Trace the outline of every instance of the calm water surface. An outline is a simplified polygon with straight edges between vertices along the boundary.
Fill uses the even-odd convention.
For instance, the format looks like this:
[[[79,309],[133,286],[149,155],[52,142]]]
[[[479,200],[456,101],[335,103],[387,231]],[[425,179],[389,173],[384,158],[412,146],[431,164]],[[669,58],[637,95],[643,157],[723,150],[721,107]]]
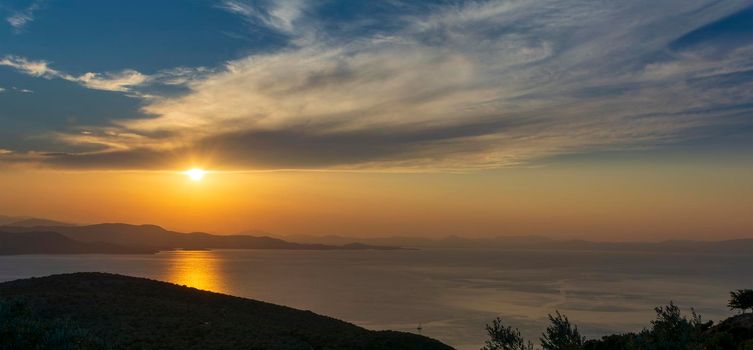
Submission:
[[[368,328],[414,331],[418,324],[422,324],[424,334],[441,340],[460,349],[478,349],[483,341],[485,324],[498,315],[535,341],[546,324],[546,314],[558,309],[576,323],[587,336],[597,336],[616,331],[638,330],[653,317],[653,307],[673,301],[683,308],[695,307],[705,318],[717,320],[731,314],[725,307],[730,289],[753,287],[753,256],[677,255],[589,252],[539,252],[484,250],[355,251],[217,250],[213,251],[178,251],[147,255],[20,256],[0,257],[0,281],[59,273],[86,271],[100,271],[146,277],[305,309],[349,321]]]

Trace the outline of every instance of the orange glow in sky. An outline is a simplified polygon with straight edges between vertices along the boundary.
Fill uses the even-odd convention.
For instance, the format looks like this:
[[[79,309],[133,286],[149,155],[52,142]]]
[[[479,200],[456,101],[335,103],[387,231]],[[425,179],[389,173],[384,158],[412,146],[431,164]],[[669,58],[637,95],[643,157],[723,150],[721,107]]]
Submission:
[[[462,174],[323,172],[234,172],[212,171],[210,176],[204,176],[199,187],[182,172],[71,172],[55,170],[9,170],[0,172],[0,214],[42,217],[78,223],[122,222],[139,224],[150,223],[185,232],[201,231],[224,234],[237,233],[251,230],[280,235],[303,234],[319,235],[386,236],[397,235],[439,237],[450,235],[480,236],[537,234],[558,238],[579,238],[599,240],[717,239],[747,237],[753,230],[753,187],[750,182],[751,167],[744,162],[709,161],[702,162],[648,163],[642,161],[589,164],[555,165],[542,168],[514,168]]]
[[[198,168],[193,168],[191,169],[186,171],[185,174],[193,181],[201,181],[207,172],[202,169]]]

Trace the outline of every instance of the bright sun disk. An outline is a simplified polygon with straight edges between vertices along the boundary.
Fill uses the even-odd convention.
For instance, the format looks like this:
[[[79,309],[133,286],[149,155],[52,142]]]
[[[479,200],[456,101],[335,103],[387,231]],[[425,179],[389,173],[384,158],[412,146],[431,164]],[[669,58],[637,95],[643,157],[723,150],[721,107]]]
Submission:
[[[184,173],[192,180],[195,181],[199,181],[203,178],[206,173],[203,169],[195,168],[188,170]]]

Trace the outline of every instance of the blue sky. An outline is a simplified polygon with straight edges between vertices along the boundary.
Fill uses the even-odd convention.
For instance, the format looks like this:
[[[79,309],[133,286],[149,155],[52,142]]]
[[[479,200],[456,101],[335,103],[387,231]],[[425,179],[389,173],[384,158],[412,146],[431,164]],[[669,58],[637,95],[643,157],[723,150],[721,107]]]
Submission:
[[[3,1],[0,14],[0,163],[103,169],[165,169],[194,158],[214,167],[238,169],[302,169],[451,170],[484,169],[531,164],[551,159],[610,152],[652,152],[682,149],[686,152],[747,153],[751,150],[753,117],[753,1],[641,1],[619,2],[563,1],[240,1],[36,1]]]

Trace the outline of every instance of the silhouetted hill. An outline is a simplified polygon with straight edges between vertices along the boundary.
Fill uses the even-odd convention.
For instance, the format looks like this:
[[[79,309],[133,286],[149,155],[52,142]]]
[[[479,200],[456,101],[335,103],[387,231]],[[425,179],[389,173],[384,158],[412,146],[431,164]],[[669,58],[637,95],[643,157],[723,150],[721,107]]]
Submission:
[[[24,301],[36,317],[45,318],[68,319],[115,349],[333,349],[391,349],[452,349],[438,341],[415,334],[391,331],[370,331],[346,322],[309,312],[248,299],[219,294],[147,279],[100,273],[76,273],[0,283],[0,298]]]
[[[304,244],[289,242],[276,238],[238,235],[222,236],[199,232],[189,233],[183,233],[166,230],[161,227],[154,225],[106,224],[96,224],[98,225],[76,226],[24,227],[6,226],[0,227],[1,231],[22,233],[42,230],[56,232],[76,241],[87,243],[101,242],[129,246],[146,247],[159,250],[182,249],[294,249],[298,250],[371,249],[388,250],[401,248],[395,247],[367,245],[353,245],[341,246],[318,244]]]
[[[46,219],[34,218],[28,218],[17,221],[13,221],[6,224],[6,226],[29,227],[56,226],[75,226],[74,224],[66,223],[58,221]]]
[[[515,236],[504,236],[484,238],[469,238],[453,235],[440,238],[435,238],[404,236],[372,237],[354,237],[334,235],[315,236],[313,235],[290,235],[286,236],[276,236],[282,239],[290,240],[307,243],[334,244],[345,244],[355,242],[364,244],[381,245],[393,245],[406,247],[425,248],[499,248],[530,245],[557,242],[546,237],[533,235]]]
[[[240,232],[236,233],[236,235],[242,235],[261,236],[274,236],[270,232],[262,230],[258,230],[252,229],[251,230],[247,230]]]
[[[740,239],[717,241],[704,241],[674,240],[659,242],[597,242],[582,240],[556,240],[540,236],[503,236],[483,238],[468,238],[456,236],[449,236],[437,239],[417,237],[389,237],[361,238],[330,235],[324,236],[292,235],[282,238],[301,242],[327,244],[344,244],[350,242],[357,242],[368,244],[423,248],[446,248],[493,249],[536,250],[600,251],[644,252],[667,253],[713,253],[753,255],[753,239]]]
[[[73,226],[74,224],[53,220],[43,218],[39,218],[24,216],[14,216],[0,215],[0,225],[5,226],[20,226],[25,227],[48,226]]]
[[[131,247],[99,242],[93,243],[84,243],[76,241],[55,232],[35,232],[13,233],[0,232],[0,255],[29,254],[90,254],[94,253],[109,254],[148,254],[157,252],[153,249]]]
[[[705,332],[704,336],[712,337],[716,334],[723,333],[727,333],[732,335],[738,339],[749,339],[753,340],[753,313],[744,313],[746,314],[741,314],[730,317],[720,323],[715,325]],[[752,341],[750,345],[753,345]]]
[[[689,253],[732,254],[749,255],[753,254],[753,239],[732,239],[734,240],[711,241],[676,240],[657,242],[595,242],[575,240],[550,245],[550,247],[563,249],[576,250],[621,251],[647,252],[658,253]]]
[[[28,217],[24,216],[16,216],[0,215],[0,225],[5,225],[9,224],[13,222],[29,219]]]

